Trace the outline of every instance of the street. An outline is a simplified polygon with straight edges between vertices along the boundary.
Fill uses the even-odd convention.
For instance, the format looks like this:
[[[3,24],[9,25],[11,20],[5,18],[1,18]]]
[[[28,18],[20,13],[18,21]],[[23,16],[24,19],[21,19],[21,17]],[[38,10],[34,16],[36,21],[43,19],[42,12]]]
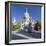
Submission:
[[[20,31],[18,32],[12,31],[12,35],[10,36],[12,36],[12,40],[16,40],[17,38],[17,40],[22,39],[40,39],[41,37],[41,33],[36,31],[32,32]]]

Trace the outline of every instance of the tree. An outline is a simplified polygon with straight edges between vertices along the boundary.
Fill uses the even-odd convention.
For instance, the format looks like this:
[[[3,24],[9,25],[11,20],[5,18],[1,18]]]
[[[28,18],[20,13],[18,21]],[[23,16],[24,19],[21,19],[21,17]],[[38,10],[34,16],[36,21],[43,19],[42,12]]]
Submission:
[[[38,20],[34,27],[34,29],[38,31],[40,29],[41,31],[41,22],[39,21]]]
[[[18,31],[16,30],[20,29],[20,23],[18,22],[16,22],[16,25],[13,25],[12,23],[12,29],[11,27],[12,31]]]
[[[15,27],[16,29],[20,29],[20,23],[18,21]]]

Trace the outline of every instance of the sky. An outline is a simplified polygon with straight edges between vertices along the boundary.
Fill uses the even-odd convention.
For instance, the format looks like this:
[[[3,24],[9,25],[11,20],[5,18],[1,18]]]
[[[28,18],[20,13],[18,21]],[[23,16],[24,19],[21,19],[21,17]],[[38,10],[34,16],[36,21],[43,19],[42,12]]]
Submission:
[[[11,4],[11,8],[10,6],[11,10],[11,18],[13,19],[15,16],[16,21],[20,21],[22,19],[22,15],[23,17],[25,12],[26,12],[26,7],[28,11],[30,17],[32,17],[32,20],[41,20],[41,6],[28,5],[23,5],[15,4]]]

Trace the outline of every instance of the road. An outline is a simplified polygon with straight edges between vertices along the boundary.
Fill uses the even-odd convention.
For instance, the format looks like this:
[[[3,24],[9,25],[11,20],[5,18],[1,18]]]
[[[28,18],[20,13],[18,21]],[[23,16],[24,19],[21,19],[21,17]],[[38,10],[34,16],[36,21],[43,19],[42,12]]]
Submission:
[[[16,40],[21,39],[40,39],[41,37],[41,33],[39,32],[32,32],[20,31],[18,32],[12,31],[12,35],[10,36],[12,36],[12,40],[14,40],[18,39]]]

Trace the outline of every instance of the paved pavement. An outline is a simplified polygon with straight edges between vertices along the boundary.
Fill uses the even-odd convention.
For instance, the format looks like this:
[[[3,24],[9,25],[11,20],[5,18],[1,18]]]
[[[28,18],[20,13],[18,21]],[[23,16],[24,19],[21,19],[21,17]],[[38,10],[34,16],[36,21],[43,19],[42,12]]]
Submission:
[[[40,39],[41,37],[41,33],[39,32],[33,31],[35,32],[27,32],[23,30],[24,31],[20,31],[18,32],[12,31],[12,38],[13,40],[20,39]]]

